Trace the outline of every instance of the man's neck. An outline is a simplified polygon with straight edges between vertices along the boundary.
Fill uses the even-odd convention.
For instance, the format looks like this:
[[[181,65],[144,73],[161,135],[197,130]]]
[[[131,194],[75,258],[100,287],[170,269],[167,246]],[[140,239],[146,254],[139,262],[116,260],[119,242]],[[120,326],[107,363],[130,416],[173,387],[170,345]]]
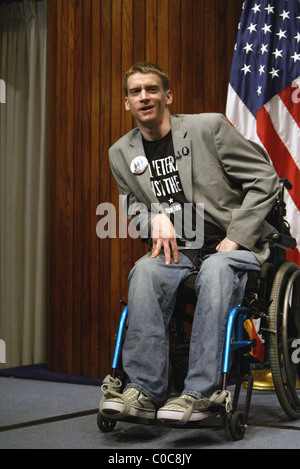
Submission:
[[[138,126],[145,140],[152,141],[159,140],[163,138],[171,129],[171,127],[170,118],[168,118],[163,121],[160,126],[151,127],[150,125],[149,127],[138,125]]]

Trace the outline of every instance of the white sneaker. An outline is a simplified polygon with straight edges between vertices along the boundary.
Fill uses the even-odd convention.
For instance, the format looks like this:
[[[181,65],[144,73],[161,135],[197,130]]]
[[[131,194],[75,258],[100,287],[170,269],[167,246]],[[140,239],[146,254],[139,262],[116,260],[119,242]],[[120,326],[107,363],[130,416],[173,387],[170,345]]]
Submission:
[[[210,399],[202,398],[203,399],[198,399],[192,396],[183,394],[178,398],[172,400],[159,409],[157,413],[157,419],[160,420],[176,421],[182,424],[184,424],[190,421],[199,421],[211,415],[209,412],[204,412],[210,405]]]
[[[216,406],[224,406],[226,412],[232,409],[231,399],[231,395],[229,391],[224,390],[222,391],[215,391],[210,398],[196,398],[192,396],[184,394],[178,398],[168,402],[157,411],[157,419],[160,420],[176,421],[182,424],[184,424],[190,421],[200,421],[212,415],[209,409]]]
[[[102,402],[100,411],[102,415],[114,419],[120,419],[124,418],[129,415],[130,416],[142,418],[147,419],[155,419],[156,413],[156,408],[154,403],[146,396],[136,388],[127,388],[123,394],[119,394],[118,397],[112,397],[107,399]]]

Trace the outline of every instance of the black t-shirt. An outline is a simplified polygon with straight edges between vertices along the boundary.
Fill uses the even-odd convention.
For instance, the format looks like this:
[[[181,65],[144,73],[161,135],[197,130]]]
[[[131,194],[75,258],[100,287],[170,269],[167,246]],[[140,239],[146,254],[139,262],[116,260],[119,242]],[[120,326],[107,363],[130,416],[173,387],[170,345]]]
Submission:
[[[187,201],[185,197],[178,172],[177,161],[175,158],[171,130],[167,135],[160,140],[152,141],[143,140],[145,152],[149,163],[150,178],[152,189],[161,204],[163,204],[167,215],[169,215],[173,222],[175,212],[182,210],[182,208]]]
[[[152,189],[158,200],[164,206],[165,212],[170,218],[175,227],[175,231],[181,233],[183,238],[192,241],[197,240],[197,235],[195,238],[196,222],[196,216],[195,207],[192,205],[191,212],[192,216],[184,218],[184,213],[185,206],[188,202],[184,194],[180,178],[172,140],[172,131],[170,130],[168,134],[160,140],[148,141],[143,138],[143,142],[145,153],[149,163],[150,178]],[[208,220],[204,217],[204,245],[202,250],[206,252],[214,252],[216,246],[225,236],[224,231],[216,225]],[[191,222],[191,226],[186,223],[189,219]],[[183,220],[185,221],[184,226],[181,225]],[[181,226],[176,226],[177,221]]]

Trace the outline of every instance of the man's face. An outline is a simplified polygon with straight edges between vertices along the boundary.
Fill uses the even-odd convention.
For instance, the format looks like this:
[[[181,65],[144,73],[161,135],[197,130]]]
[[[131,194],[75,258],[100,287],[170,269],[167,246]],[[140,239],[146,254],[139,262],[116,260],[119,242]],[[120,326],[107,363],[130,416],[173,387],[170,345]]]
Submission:
[[[133,116],[136,120],[139,126],[152,127],[152,128],[158,126],[163,122],[164,118],[169,118],[168,105],[172,104],[172,94],[170,90],[165,91],[163,88],[161,79],[157,74],[153,73],[146,74],[137,72],[128,77],[127,84],[128,94],[125,98],[125,109],[131,112]]]

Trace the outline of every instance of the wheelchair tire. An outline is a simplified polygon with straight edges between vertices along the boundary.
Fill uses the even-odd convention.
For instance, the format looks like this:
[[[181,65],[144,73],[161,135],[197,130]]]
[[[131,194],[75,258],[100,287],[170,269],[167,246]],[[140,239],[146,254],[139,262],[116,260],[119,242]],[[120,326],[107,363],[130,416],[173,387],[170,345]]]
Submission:
[[[115,428],[117,421],[115,420],[108,419],[102,416],[100,412],[98,412],[97,415],[97,423],[98,427],[103,433],[107,433],[113,431],[114,427]]]
[[[269,337],[269,343],[270,363],[275,390],[280,404],[282,408],[289,418],[294,419],[300,419],[300,395],[297,391],[297,381],[300,377],[300,364],[295,362],[293,356],[295,340],[298,341],[300,337],[300,267],[291,262],[285,261],[279,268],[275,276],[271,292],[270,299],[271,303],[269,307],[269,328],[271,331]]]
[[[233,440],[236,441],[243,439],[245,432],[246,428],[245,417],[244,413],[240,411],[234,411],[230,419],[229,426],[230,433]]]

